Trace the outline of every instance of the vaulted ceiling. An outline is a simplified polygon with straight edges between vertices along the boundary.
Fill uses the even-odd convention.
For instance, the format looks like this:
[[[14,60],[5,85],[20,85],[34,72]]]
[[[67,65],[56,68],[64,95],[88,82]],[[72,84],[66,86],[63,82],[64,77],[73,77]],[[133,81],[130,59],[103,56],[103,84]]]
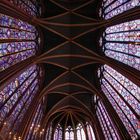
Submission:
[[[98,64],[98,54],[101,54],[101,49],[99,46],[99,38],[102,30],[98,30],[99,22],[98,12],[100,4],[100,0],[89,0],[91,1],[83,0],[72,0],[74,1],[66,0],[46,0],[43,5],[44,7],[42,17],[43,21],[48,24],[47,27],[43,28],[44,36],[44,42],[43,55],[39,56],[38,60],[45,63],[47,59],[47,64],[45,64],[45,78],[44,87],[45,87],[43,91],[46,99],[44,107],[44,112],[46,116],[44,120],[45,124],[50,121],[56,124],[60,123],[62,125],[66,127],[68,125],[75,127],[77,123],[84,123],[87,121],[91,121],[94,117],[94,113],[93,96],[95,95],[94,91],[99,88],[99,83],[97,75],[97,71],[100,64]]]

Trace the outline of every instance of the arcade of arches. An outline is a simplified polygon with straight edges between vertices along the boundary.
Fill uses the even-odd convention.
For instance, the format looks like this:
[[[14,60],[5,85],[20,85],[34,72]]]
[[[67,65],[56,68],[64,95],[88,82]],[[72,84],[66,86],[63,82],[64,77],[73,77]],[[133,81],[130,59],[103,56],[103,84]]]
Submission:
[[[0,0],[0,139],[5,140],[140,140],[140,0]]]

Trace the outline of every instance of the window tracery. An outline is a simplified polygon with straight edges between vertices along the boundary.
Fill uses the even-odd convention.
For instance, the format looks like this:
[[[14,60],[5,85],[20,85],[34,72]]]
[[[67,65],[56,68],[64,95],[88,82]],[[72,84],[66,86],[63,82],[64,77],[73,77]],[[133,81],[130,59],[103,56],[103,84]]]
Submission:
[[[73,140],[74,138],[74,131],[72,127],[70,126],[68,126],[65,131],[65,140]]]
[[[35,97],[39,90],[42,79],[43,70],[41,66],[39,65],[32,65],[19,74],[17,74],[17,77],[12,79],[6,84],[4,88],[0,90],[0,121],[1,133],[2,135],[3,133],[7,140],[7,136],[17,138],[16,134],[21,123],[22,123],[24,116],[26,113],[34,97]],[[16,18],[5,15],[0,13],[0,72],[3,71],[11,66],[37,54],[37,52],[39,49],[39,40],[38,42],[39,35],[37,30],[35,26],[31,25],[28,23]],[[32,16],[36,16],[39,14],[38,11],[38,6],[37,1],[32,1],[28,0],[24,1],[20,0],[9,0],[9,2],[15,6],[19,7],[21,9],[26,13]],[[36,114],[40,114],[37,119],[41,118],[42,114],[43,114],[39,108],[38,110],[40,111]],[[37,120],[39,124],[39,122],[41,120]]]
[[[140,135],[139,124],[138,115],[140,115],[140,111],[139,113],[140,107],[140,97],[139,99],[140,88],[118,72],[107,65],[105,65],[101,67],[100,72],[100,81],[102,90],[110,102],[125,126],[132,138],[135,139]]]
[[[62,127],[60,125],[59,123],[55,131],[54,136],[54,140],[62,140]]]
[[[104,93],[115,110],[132,138],[132,139],[136,139],[139,137],[140,133],[139,125],[140,105],[140,88],[132,82],[127,78],[118,72],[114,69],[107,65],[103,65],[98,72],[98,76],[100,80],[101,88]],[[99,42],[105,55],[116,60],[121,62],[137,70],[140,70],[140,35],[139,31],[140,27],[140,22],[139,18],[134,20],[122,23],[112,26],[106,28]],[[100,16],[105,19],[109,19],[133,8],[136,8],[140,6],[140,1],[138,0],[131,1],[131,0],[120,1],[114,0],[104,0],[102,4],[102,9],[100,9]],[[108,132],[109,128],[106,128]],[[106,131],[105,129],[104,132]]]
[[[77,135],[77,140],[86,140],[86,136],[85,131],[82,125],[80,124],[78,124],[76,129],[77,133],[76,131]]]
[[[140,6],[140,1],[138,0],[103,0],[102,7],[103,7],[102,10],[102,15],[105,19],[109,19],[117,15],[122,13],[135,7]]]
[[[11,66],[32,56],[35,55],[38,49],[38,45],[39,45],[37,41],[38,33],[35,27],[29,24],[18,19],[13,18],[9,16],[2,14],[0,14],[0,41],[3,43],[0,43],[0,71],[2,71]]]
[[[34,97],[39,89],[40,83],[39,85],[40,80],[38,79],[42,78],[41,71],[40,73],[41,69],[39,66],[35,65],[33,65],[21,74],[15,79],[0,91],[0,125],[3,126],[1,133],[5,133],[5,134],[11,131],[15,131],[17,130],[19,125],[23,119],[24,116],[28,108]]]
[[[140,20],[133,20],[135,21],[131,21],[123,23],[113,26],[109,27],[105,30],[105,34],[104,35],[102,39],[101,37],[100,44],[104,45],[103,46],[103,49],[106,56],[110,57],[126,64],[138,70],[140,70],[140,35],[139,31],[140,27]]]

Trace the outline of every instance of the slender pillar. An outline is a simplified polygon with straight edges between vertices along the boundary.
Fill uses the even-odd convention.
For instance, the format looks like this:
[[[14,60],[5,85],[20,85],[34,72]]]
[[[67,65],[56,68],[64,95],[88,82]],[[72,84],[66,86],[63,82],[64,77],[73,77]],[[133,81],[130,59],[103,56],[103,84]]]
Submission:
[[[85,132],[86,140],[89,140],[87,129],[86,125],[84,125],[84,128],[83,128]]]
[[[65,127],[62,127],[62,140],[65,140]]]

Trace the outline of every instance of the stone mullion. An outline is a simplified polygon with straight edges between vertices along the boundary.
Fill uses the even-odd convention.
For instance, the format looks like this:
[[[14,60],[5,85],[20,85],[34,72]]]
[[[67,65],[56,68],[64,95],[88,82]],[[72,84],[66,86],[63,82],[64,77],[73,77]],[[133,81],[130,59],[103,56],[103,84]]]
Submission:
[[[74,136],[74,140],[77,140],[77,135],[76,126],[73,130]]]
[[[5,14],[14,18],[16,18],[28,23],[33,25],[35,26],[42,25],[40,26],[44,27],[43,22],[42,24],[43,20],[40,20],[40,19],[30,15],[29,14],[25,12],[21,9],[15,6],[11,3],[6,0],[1,0],[0,3],[0,8],[1,6],[0,13]]]
[[[85,124],[83,127],[85,133],[86,139],[86,140],[90,140],[88,136],[87,128]]]
[[[45,126],[42,127],[42,120],[44,119],[44,112],[42,111],[42,115],[40,119],[40,126],[41,126],[39,130],[40,131],[40,140],[43,140],[44,139],[44,135],[45,135],[45,128],[46,128]],[[42,105],[43,106],[43,105]],[[43,110],[43,109],[42,110]]]
[[[52,124],[49,124],[47,127],[48,131],[47,136],[47,140],[50,140],[50,135],[52,127]]]
[[[51,140],[53,140],[55,131],[55,129],[52,129]]]
[[[62,127],[62,140],[65,140],[65,127]],[[76,140],[75,138],[74,140]]]
[[[93,93],[100,96],[102,100],[102,101],[104,104],[109,115],[112,119],[112,123],[113,121],[115,125],[119,134],[122,139],[131,139],[130,135],[127,130],[123,123],[122,122],[120,118],[109,101],[108,99],[102,91],[102,90],[95,88],[94,85],[89,83],[89,82],[85,80],[87,82],[88,82],[88,83],[93,90]],[[100,83],[98,83],[99,85],[97,86],[99,89],[100,85]],[[103,61],[105,61],[104,59],[103,57]],[[107,63],[109,63],[108,61]]]
[[[113,1],[109,3],[106,7],[103,7],[104,10],[115,2],[117,0],[113,0]],[[107,0],[105,1],[103,0],[103,4],[104,4],[108,1]]]
[[[27,126],[27,129],[26,130],[24,128],[25,132],[24,132],[24,135],[21,136],[23,140],[26,140],[28,138],[28,139],[32,137],[32,134],[35,126],[35,124],[37,120],[37,117],[35,118],[35,122],[34,125],[32,126],[32,123],[34,118],[32,117],[29,119],[29,123],[27,122],[27,125],[26,126]],[[36,114],[35,114],[36,112],[34,112],[32,116],[35,116]],[[30,128],[32,126],[32,129],[30,133]],[[28,137],[29,136],[29,138]],[[37,109],[37,108],[36,108]],[[37,110],[36,111],[37,111]],[[26,122],[25,122],[26,123]],[[25,126],[25,125],[24,125]]]
[[[121,111],[127,120],[130,124],[133,129],[138,136],[138,133],[134,127],[132,123],[128,117],[125,113],[124,111],[118,103],[110,93],[107,88],[103,85],[106,89],[107,91],[113,99],[118,107]]]
[[[0,43],[5,43],[18,42],[35,42],[35,40],[33,39],[0,39]]]
[[[98,116],[97,118],[96,111],[95,104],[93,104],[92,109],[93,114],[96,114],[92,116],[94,117],[93,118],[90,123],[92,128],[95,135],[95,138],[98,140],[105,140],[105,137],[102,130],[101,126],[98,124],[100,124],[99,121]],[[89,128],[90,130],[90,127]]]
[[[94,137],[92,136],[91,129],[90,127],[89,124],[85,127],[88,128],[87,130],[89,130],[89,132],[86,133],[89,133],[90,136],[90,138],[89,138],[90,140]],[[93,128],[92,128],[93,129]],[[94,132],[94,131],[93,131]],[[90,138],[91,138],[91,139]]]
[[[44,130],[43,135],[41,139],[41,140],[45,140],[46,137],[47,137],[48,140],[48,136],[47,134],[49,127],[48,128],[49,124],[45,124],[44,126]],[[42,119],[43,121],[44,117],[42,117]],[[41,120],[41,122],[42,124],[42,122]],[[41,124],[41,126],[43,125]],[[47,135],[47,136],[46,136],[46,135]]]
[[[40,112],[39,118],[38,122],[40,126],[39,131],[35,138],[36,138],[36,140],[38,140],[38,139],[41,140],[43,132],[42,131],[41,125],[41,121],[43,117],[43,113],[42,115],[43,112]],[[41,108],[41,110],[42,110],[42,109]]]

